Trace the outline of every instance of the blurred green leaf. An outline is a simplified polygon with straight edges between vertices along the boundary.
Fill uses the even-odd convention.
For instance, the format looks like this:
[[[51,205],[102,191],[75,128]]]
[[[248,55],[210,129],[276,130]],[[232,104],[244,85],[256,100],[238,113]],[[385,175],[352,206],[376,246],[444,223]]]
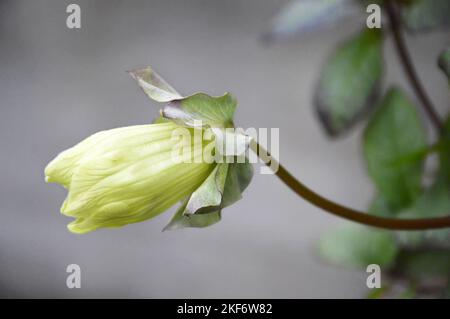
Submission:
[[[403,250],[399,253],[395,267],[395,269],[398,269],[402,274],[415,279],[426,279],[432,276],[442,276],[446,277],[450,275],[450,251],[442,250]]]
[[[326,234],[322,239],[320,243],[320,255],[331,263],[343,266],[348,266],[365,267],[370,264],[377,264],[381,266],[388,266],[393,262],[397,252],[397,246],[391,232],[380,230],[353,224]]]
[[[449,280],[446,287],[443,292],[442,294],[442,298],[445,299],[450,299],[450,280]]]
[[[383,70],[383,62],[382,45],[383,39],[381,31],[377,29],[364,29],[361,33],[338,48],[331,57],[322,71],[319,83],[315,96],[315,105],[322,124],[330,135],[337,135],[348,129],[374,105],[377,97]]]
[[[364,132],[364,153],[369,174],[376,186],[379,193],[395,211],[406,207],[413,203],[420,193],[423,164],[423,157],[416,161],[398,161],[398,159],[426,148],[426,134],[418,112],[404,94],[398,89],[391,89],[384,97],[378,109],[372,117]]]
[[[265,40],[274,40],[282,38],[286,38],[295,34],[299,34],[309,32],[330,26],[353,14],[355,15],[362,12],[361,8],[356,5],[355,1],[351,0],[293,0],[284,6],[273,19],[271,30],[265,36]]]
[[[382,197],[382,196],[378,194],[373,200],[369,208],[369,213],[377,216],[388,217],[396,214],[397,212],[392,209],[386,199]]]
[[[372,289],[368,294],[367,297],[369,299],[379,299],[383,298],[384,295],[388,292],[389,292],[390,287],[384,286],[384,287]]]
[[[416,297],[417,293],[414,286],[409,286],[406,290],[402,292],[399,296],[400,299],[412,299]]]
[[[450,116],[448,116],[444,123],[443,133],[441,138],[438,144],[439,144],[438,150],[439,154],[439,162],[440,166],[439,169],[439,175],[446,179],[450,184]]]
[[[450,0],[412,0],[404,4],[402,14],[403,22],[407,30],[411,32],[430,31],[437,28],[450,27]]]
[[[449,79],[450,81],[450,48],[448,48],[442,52],[439,57],[438,64],[439,66],[444,72]]]
[[[438,177],[438,179],[432,186],[425,190],[423,194],[418,198],[411,208],[408,209],[404,212],[402,212],[402,216],[406,216],[413,218],[419,218],[435,216],[435,217],[448,215],[450,212],[450,186],[448,182],[443,178]]]
[[[399,214],[401,218],[421,218],[447,216],[450,212],[450,185],[448,180],[444,176],[439,175],[437,180],[432,186],[425,190],[412,206]],[[412,246],[417,246],[426,242],[431,242],[434,244],[438,244],[447,245],[450,249],[450,230],[446,229],[441,230],[411,231],[397,232],[398,239],[403,245]]]
[[[448,118],[444,123],[444,133],[436,147],[439,157],[439,166],[434,183],[424,191],[410,207],[401,211],[400,218],[420,218],[444,216],[450,214],[450,121]],[[412,231],[396,232],[397,238],[401,244],[411,247],[416,247],[428,243],[435,245],[445,246],[450,247],[450,230],[444,229],[442,230],[418,231]]]

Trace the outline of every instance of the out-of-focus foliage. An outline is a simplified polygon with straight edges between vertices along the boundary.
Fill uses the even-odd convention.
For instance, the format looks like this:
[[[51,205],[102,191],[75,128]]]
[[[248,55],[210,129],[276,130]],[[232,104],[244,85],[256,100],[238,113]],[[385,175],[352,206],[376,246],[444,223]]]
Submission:
[[[450,182],[439,176],[437,181],[430,187],[425,190],[412,206],[399,213],[399,217],[404,218],[411,218],[436,217],[448,215],[450,211]],[[398,238],[401,243],[409,247],[416,247],[422,244],[433,242],[450,249],[450,231],[446,229],[443,230],[398,232]]]
[[[418,279],[425,278],[429,276],[447,276],[450,272],[450,251],[445,252],[436,250],[431,250],[427,251],[404,251],[399,257],[399,263],[396,267],[401,267],[402,271],[412,277]]]
[[[315,96],[315,105],[322,123],[328,133],[333,136],[348,130],[352,124],[374,106],[380,86],[383,64],[382,44],[383,38],[380,29],[364,29],[361,33],[338,48],[327,62],[322,72]]]
[[[426,147],[426,138],[419,114],[414,106],[399,89],[391,89],[385,96],[380,105],[368,124],[364,133],[364,153],[367,163],[368,171],[377,188],[378,193],[386,200],[390,207],[396,210],[406,207],[412,203],[420,193],[423,163],[424,156],[414,156]]]
[[[439,57],[438,64],[439,66],[450,80],[450,48],[447,48],[447,49],[443,51]]]
[[[450,1],[446,0],[413,0],[409,1],[405,1],[402,12],[403,22],[407,30],[411,32],[431,31],[437,28],[446,28],[450,27]]]
[[[322,30],[330,27],[338,23],[349,16],[356,16],[360,15],[362,11],[362,7],[357,4],[355,0],[293,0],[282,8],[274,18],[270,29],[265,35],[266,40],[275,40],[287,38],[297,35],[313,31]]]
[[[375,187],[376,195],[369,209],[370,214],[400,218],[423,218],[448,215],[450,211],[450,117],[445,123],[445,127],[432,145],[427,145],[428,138],[417,105],[398,88],[391,88],[377,104],[377,89],[382,88],[383,44],[381,32],[367,29],[353,39],[338,46],[323,68],[315,96],[314,105],[327,132],[334,137],[352,128],[357,121],[363,119],[365,114],[371,115],[363,135],[363,152],[369,175]],[[370,263],[383,264],[383,287],[371,292],[370,298],[450,297],[450,230],[388,232],[361,226],[351,225],[325,235],[320,243],[320,255],[334,264],[365,268]],[[295,0],[284,7],[276,17],[270,33],[271,38],[282,38],[343,23],[356,13],[365,20],[366,5],[375,3],[383,7],[387,0],[310,0]],[[403,27],[412,33],[440,30],[450,27],[450,0],[391,0],[399,11]],[[445,49],[438,58],[438,65],[450,80],[450,49]],[[424,164],[429,155],[436,153],[439,160],[433,170],[424,171]],[[383,9],[382,30],[389,30],[389,23]]]
[[[393,234],[387,231],[373,229],[358,225],[350,224],[345,227],[333,231],[326,234],[322,239],[320,243],[320,254],[330,262],[343,266],[354,267],[366,267],[370,264],[377,264],[381,266],[388,266],[393,263],[395,257],[398,251],[398,248],[395,242]]]

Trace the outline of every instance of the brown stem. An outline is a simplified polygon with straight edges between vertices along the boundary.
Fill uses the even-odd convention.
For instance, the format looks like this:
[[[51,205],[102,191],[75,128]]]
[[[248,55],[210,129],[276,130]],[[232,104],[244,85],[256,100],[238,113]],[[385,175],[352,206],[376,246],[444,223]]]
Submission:
[[[327,199],[313,191],[299,181],[280,164],[261,146],[257,142],[252,141],[251,146],[252,150],[264,161],[269,168],[272,168],[271,162],[278,164],[273,166],[279,168],[274,173],[293,191],[302,198],[314,205],[332,214],[358,223],[380,228],[395,230],[421,230],[445,228],[450,227],[450,216],[432,218],[416,219],[399,219],[395,218],[379,217],[344,206]]]
[[[442,132],[443,126],[439,116],[434,107],[430,99],[427,95],[420,81],[413,64],[405,42],[402,33],[402,26],[399,17],[396,5],[392,0],[388,0],[386,3],[386,8],[389,19],[392,32],[394,37],[394,41],[401,63],[408,79],[423,107],[432,122],[439,132]]]

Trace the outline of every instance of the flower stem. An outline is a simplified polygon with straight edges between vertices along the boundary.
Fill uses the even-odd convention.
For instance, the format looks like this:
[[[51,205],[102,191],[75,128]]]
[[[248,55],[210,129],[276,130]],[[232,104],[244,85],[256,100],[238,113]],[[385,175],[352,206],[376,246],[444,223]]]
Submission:
[[[402,34],[402,26],[399,17],[396,5],[392,0],[388,0],[386,3],[386,10],[388,14],[395,45],[402,65],[408,79],[429,118],[439,132],[442,132],[443,126],[439,116],[434,107],[424,88],[420,81],[411,59],[410,55]]]
[[[280,164],[262,147],[256,141],[252,140],[250,147],[266,164],[270,169],[275,161],[278,165],[273,165],[279,169],[273,172],[293,191],[302,198],[314,205],[332,214],[358,223],[380,228],[395,230],[421,230],[445,228],[450,227],[450,216],[432,218],[416,219],[402,219],[382,217],[376,216],[347,207],[334,202],[318,194],[299,181]]]

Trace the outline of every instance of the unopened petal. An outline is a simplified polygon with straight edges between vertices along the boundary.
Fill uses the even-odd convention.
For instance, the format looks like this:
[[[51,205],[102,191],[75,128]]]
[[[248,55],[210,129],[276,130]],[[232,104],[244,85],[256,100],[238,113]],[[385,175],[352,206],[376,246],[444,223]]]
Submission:
[[[60,153],[57,157],[50,162],[45,169],[45,176],[46,182],[51,182],[58,183],[67,188],[70,186],[72,176],[74,171],[83,159],[92,157],[99,153],[103,153],[120,147],[120,144],[133,139],[133,142],[126,144],[129,147],[151,140],[158,138],[158,134],[170,132],[176,126],[172,123],[165,123],[156,125],[142,125],[119,128],[102,131],[94,134],[84,140],[73,147]]]
[[[202,161],[205,143],[193,144],[194,140],[187,140],[187,145],[191,147],[187,162],[177,162],[174,158],[173,148],[181,142],[173,137],[172,132],[180,127],[173,123],[165,123],[131,127],[107,131],[104,136],[78,154],[74,165],[66,175],[69,193],[61,208],[62,213],[77,219],[68,225],[69,230],[76,233],[85,233],[101,227],[118,227],[131,223],[139,222],[153,217],[163,212],[193,192],[206,178],[216,165]]]

